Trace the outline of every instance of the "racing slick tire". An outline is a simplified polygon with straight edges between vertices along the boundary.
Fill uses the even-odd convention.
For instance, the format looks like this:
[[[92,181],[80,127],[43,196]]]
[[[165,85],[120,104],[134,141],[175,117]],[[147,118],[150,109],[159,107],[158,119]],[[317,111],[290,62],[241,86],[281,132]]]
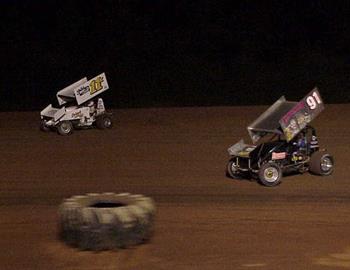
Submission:
[[[122,193],[118,194],[114,193],[92,193],[84,195],[72,197],[63,201],[59,208],[59,226],[60,238],[69,245],[76,247],[82,250],[106,250],[120,248],[125,248],[129,246],[143,243],[150,239],[153,233],[153,229],[155,210],[155,206],[153,200],[147,197],[140,195],[132,195],[128,193]]]
[[[104,129],[111,128],[112,126],[112,120],[110,116],[105,114],[103,114],[98,116],[97,115],[96,123],[96,127],[99,129]]]
[[[239,180],[243,178],[242,174],[240,173],[236,167],[235,161],[232,159],[228,162],[227,167],[227,171],[226,169],[227,176],[228,176],[234,179],[238,179]]]
[[[49,127],[45,125],[45,121],[43,120],[41,120],[40,125],[40,130],[46,132],[50,131],[50,128]]]
[[[64,136],[69,135],[73,133],[73,124],[69,121],[65,120],[67,121],[61,121],[57,126],[57,131],[59,134]]]
[[[277,185],[280,184],[282,176],[282,170],[280,166],[278,164],[269,162],[262,165],[259,170],[258,176],[261,184],[268,187],[272,187]]]
[[[334,167],[334,159],[331,155],[324,151],[316,151],[318,152],[314,152],[311,156],[309,167],[309,171],[314,174],[319,175],[324,175],[322,176],[330,175],[333,173]]]

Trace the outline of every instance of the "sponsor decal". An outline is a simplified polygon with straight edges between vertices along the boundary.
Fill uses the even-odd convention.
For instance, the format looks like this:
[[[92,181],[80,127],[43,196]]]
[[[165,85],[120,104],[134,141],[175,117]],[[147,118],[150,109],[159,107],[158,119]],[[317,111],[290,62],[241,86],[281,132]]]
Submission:
[[[79,111],[75,112],[73,112],[71,117],[74,118],[82,117],[83,114],[82,113],[80,109]]]
[[[285,159],[286,157],[286,152],[277,152],[279,153],[275,152],[272,152],[272,160],[274,160]]]
[[[239,156],[244,157],[249,157],[249,152],[247,151],[240,151],[238,154]]]
[[[77,93],[81,96],[82,96],[88,92],[90,91],[90,87],[88,86],[85,86],[81,87],[81,88],[77,90]]]
[[[299,102],[288,112],[279,120],[282,129],[285,134],[287,141],[292,140],[302,129],[306,127],[309,122],[310,122],[323,110],[324,106],[321,97],[316,87],[305,97]]]
[[[300,101],[302,102],[298,102],[286,115],[282,117],[281,121],[283,121],[284,125],[289,125],[287,124],[291,121],[289,120],[294,117],[296,113],[300,112],[300,111],[304,110],[305,106],[305,105],[304,101]]]
[[[103,89],[103,85],[104,79],[102,76],[100,76],[95,79],[92,80],[89,84],[90,85],[83,86],[79,89],[77,91],[78,95],[82,96],[89,92],[90,94],[91,95],[92,95],[97,92]]]

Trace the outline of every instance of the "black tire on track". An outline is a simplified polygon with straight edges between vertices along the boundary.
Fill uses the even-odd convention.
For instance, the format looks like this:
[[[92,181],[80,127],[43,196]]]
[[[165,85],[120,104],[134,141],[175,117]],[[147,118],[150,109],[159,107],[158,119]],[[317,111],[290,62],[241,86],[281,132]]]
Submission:
[[[226,175],[234,179],[242,180],[244,178],[242,174],[238,171],[237,170],[235,167],[235,161],[236,160],[232,159],[228,162],[227,166]]]
[[[112,128],[112,124],[113,125],[111,117],[107,114],[103,114],[98,116],[97,115],[96,122],[96,127],[99,129],[103,129]]]
[[[68,120],[60,122],[57,126],[57,131],[59,134],[64,136],[69,135],[73,133],[73,124],[69,121]]]
[[[318,151],[313,153],[310,160],[309,169],[310,172],[317,175],[322,175],[324,176],[332,174],[334,169],[334,160],[332,156],[328,153],[324,151]],[[324,165],[322,168],[321,164],[326,162],[329,165],[327,166]]]
[[[281,168],[278,164],[269,162],[264,164],[260,167],[258,176],[259,176],[260,183],[264,185],[264,186],[271,187],[277,186],[281,181],[282,176],[282,172]]]
[[[133,245],[140,244],[150,239],[153,233],[155,206],[153,200],[147,197],[140,195],[132,195],[128,193],[114,194],[116,193],[105,193],[99,194],[95,193],[91,193],[86,195],[72,197],[63,201],[59,208],[59,213],[60,221],[59,225],[60,229],[60,238],[68,244],[83,250],[105,250],[119,248],[124,248]]]
[[[46,132],[50,131],[50,128],[49,127],[45,125],[45,121],[43,120],[41,120],[40,125],[40,130],[44,132]]]

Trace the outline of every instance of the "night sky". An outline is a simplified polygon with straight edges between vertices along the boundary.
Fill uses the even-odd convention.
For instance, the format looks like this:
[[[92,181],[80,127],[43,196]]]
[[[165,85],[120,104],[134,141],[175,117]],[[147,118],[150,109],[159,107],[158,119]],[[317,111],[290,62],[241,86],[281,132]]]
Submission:
[[[159,0],[140,1],[132,0],[96,1],[7,1],[0,1],[1,57],[0,98],[0,111],[40,110],[50,103],[57,106],[55,95],[57,91],[85,76],[90,78],[102,72],[106,73],[110,88],[104,96],[107,108],[159,107],[180,106],[226,106],[264,104],[271,104],[282,95],[291,100],[299,100],[317,84],[326,103],[350,103],[350,1],[244,1],[240,2],[211,0],[193,1],[179,0],[175,1]]]

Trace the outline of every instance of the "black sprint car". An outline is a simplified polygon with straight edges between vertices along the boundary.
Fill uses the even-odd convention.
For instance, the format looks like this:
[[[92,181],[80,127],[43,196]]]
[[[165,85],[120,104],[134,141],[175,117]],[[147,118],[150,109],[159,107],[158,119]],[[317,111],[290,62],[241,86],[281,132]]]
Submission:
[[[233,178],[241,178],[250,177],[257,178],[261,184],[271,187],[278,185],[281,181],[283,173],[294,171],[302,173],[308,171],[314,174],[321,175],[328,175],[332,174],[334,167],[334,158],[324,149],[319,148],[316,130],[308,124],[324,109],[324,105],[320,95],[318,89],[314,88],[310,93],[299,102],[295,102],[287,101],[283,96],[270,107],[257,119],[252,124],[248,126],[248,131],[254,144],[250,145],[246,144],[241,140],[237,143],[229,148],[228,151],[231,157],[228,163],[227,170],[228,175]]]

